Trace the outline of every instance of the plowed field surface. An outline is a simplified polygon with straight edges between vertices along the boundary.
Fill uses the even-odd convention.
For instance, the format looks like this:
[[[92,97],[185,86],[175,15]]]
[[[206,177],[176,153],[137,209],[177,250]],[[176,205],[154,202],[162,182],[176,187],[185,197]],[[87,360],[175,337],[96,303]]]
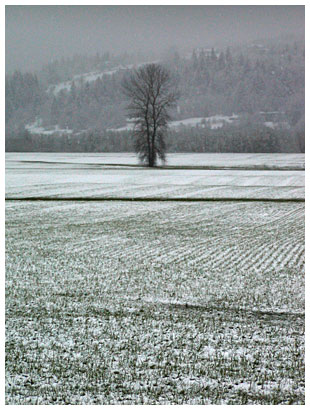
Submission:
[[[6,404],[301,404],[305,403],[304,352],[304,202],[190,202],[58,201],[13,201],[6,201]],[[7,195],[54,194],[58,188],[51,172],[48,187],[40,185],[40,171],[31,168],[18,179],[12,170],[7,170]],[[183,187],[173,183],[172,171],[157,171],[166,173],[171,185],[163,187],[155,177],[149,179],[149,190],[158,184],[169,196],[172,188],[184,195]],[[300,180],[303,186],[303,175],[289,176],[282,175],[292,184],[276,185],[279,189],[291,187]],[[194,192],[201,177],[192,174],[188,192]],[[69,188],[86,194],[86,185],[75,186],[65,183],[66,196]],[[146,187],[149,170],[136,170]],[[123,187],[131,196],[135,188],[129,183]],[[109,189],[102,180],[99,190]],[[233,180],[241,186],[242,176]],[[116,181],[115,196],[120,188]],[[230,179],[230,190],[235,189]]]

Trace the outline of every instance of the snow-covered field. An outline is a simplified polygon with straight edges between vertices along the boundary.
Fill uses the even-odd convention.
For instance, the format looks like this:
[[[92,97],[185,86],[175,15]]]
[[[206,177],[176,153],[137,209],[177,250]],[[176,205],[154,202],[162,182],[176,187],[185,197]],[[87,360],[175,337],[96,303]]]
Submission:
[[[181,167],[180,163],[189,166],[229,167],[238,169],[147,169],[139,167],[125,167],[137,164],[136,156],[132,154],[46,154],[6,153],[6,197],[50,196],[57,197],[63,196],[80,197],[152,197],[167,198],[171,197],[188,198],[304,198],[304,155],[300,154],[173,154],[168,156],[168,165]],[[278,170],[255,170],[254,167],[273,167]],[[237,167],[251,168],[241,170]]]
[[[6,404],[303,404],[305,387],[304,368],[304,202],[146,202],[6,201]],[[40,159],[37,154],[9,154],[6,158],[6,196],[50,195],[83,196],[107,193],[117,196],[145,192],[148,183],[150,195],[181,196],[193,196],[202,186],[206,193],[210,179],[222,193],[247,188],[250,196],[265,181],[265,188],[290,195],[303,182],[304,171],[228,171],[184,170],[157,170],[104,166],[101,162],[112,163],[113,156],[62,154],[42,154],[43,163],[20,161]],[[299,166],[303,159],[297,156],[267,161],[285,166]],[[253,164],[254,158],[247,157],[243,163]],[[230,163],[240,165],[235,156]]]
[[[304,169],[305,165],[305,154],[291,153],[293,154],[273,153],[247,153],[243,154],[233,153],[176,153],[172,154],[167,154],[167,166],[191,166],[236,167],[258,167],[291,168]],[[134,165],[138,165],[137,156],[133,153],[11,153],[6,153],[6,168],[16,166],[22,161],[23,167],[29,161],[31,161],[30,167],[36,166],[36,162],[43,162],[43,164],[56,162],[63,163],[86,164],[84,165],[95,164],[102,165],[107,164]]]

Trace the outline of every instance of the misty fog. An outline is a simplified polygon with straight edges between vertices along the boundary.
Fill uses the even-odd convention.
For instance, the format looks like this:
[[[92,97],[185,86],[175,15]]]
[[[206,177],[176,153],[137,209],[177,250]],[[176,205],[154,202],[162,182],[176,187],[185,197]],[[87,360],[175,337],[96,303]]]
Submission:
[[[304,75],[305,71],[304,6],[6,6],[6,150],[11,151],[122,152],[133,151],[132,124],[128,119],[128,101],[122,90],[123,78],[132,70],[151,62],[165,66],[177,82],[181,96],[171,112],[171,120],[166,138],[167,152],[304,152]]]
[[[176,46],[181,50],[199,47],[225,46],[265,38],[296,34],[303,35],[304,29],[304,6],[299,6],[6,6],[6,71],[36,69],[53,59],[70,56],[76,53],[86,53],[91,54],[109,51],[114,53],[135,52],[159,53],[172,46]]]

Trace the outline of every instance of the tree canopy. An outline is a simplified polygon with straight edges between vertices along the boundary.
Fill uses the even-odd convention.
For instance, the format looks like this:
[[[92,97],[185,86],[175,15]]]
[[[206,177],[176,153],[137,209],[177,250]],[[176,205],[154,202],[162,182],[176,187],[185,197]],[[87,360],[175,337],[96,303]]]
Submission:
[[[124,93],[130,100],[128,107],[129,116],[134,122],[134,127],[135,149],[141,161],[151,167],[155,166],[159,159],[165,162],[165,154],[166,150],[165,137],[170,117],[169,113],[169,109],[175,105],[179,95],[174,79],[170,72],[164,66],[157,64],[147,64],[125,76],[122,85]]]

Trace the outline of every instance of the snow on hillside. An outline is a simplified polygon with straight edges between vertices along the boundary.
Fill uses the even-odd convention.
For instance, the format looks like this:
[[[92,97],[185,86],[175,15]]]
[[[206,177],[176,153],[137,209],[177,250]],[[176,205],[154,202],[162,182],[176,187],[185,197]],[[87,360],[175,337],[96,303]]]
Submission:
[[[207,117],[198,117],[172,121],[169,123],[169,127],[175,129],[181,128],[183,126],[195,127],[198,126],[204,128],[207,126],[213,129],[221,128],[225,123],[232,123],[238,120],[239,116],[234,114],[231,116],[218,115]],[[127,131],[133,130],[134,126],[131,120],[127,120],[127,125],[123,127],[117,128],[109,128],[108,131],[118,132]]]
[[[178,129],[186,126],[189,127],[195,127],[197,126],[203,128],[208,127],[214,129],[222,128],[224,124],[231,124],[239,120],[239,115],[234,114],[230,116],[216,115],[208,117],[196,117],[179,120],[171,121],[168,126],[173,129]],[[106,131],[119,132],[126,131],[130,131],[134,129],[134,125],[132,120],[127,119],[127,125],[119,128],[110,128]],[[265,121],[267,122],[262,123],[267,127],[275,129],[279,126],[289,128],[288,122]]]
[[[177,128],[183,126],[200,126],[203,128],[207,126],[208,126],[212,129],[221,128],[224,124],[225,123],[231,123],[237,120],[240,116],[233,114],[232,116],[228,116],[218,115],[207,117],[200,117],[184,119],[184,120],[173,121],[170,123],[170,127],[175,128]]]
[[[190,118],[179,120],[172,121],[169,123],[169,127],[176,130],[185,127],[199,127],[203,128],[208,127],[212,129],[217,129],[223,127],[224,123],[229,124],[233,123],[239,119],[238,115],[233,114],[232,116],[216,115],[208,117],[198,117]],[[71,134],[74,132],[69,129],[61,129],[58,125],[51,127],[46,128],[42,127],[42,119],[37,119],[31,124],[26,125],[26,129],[32,134],[41,134],[46,135],[59,134],[64,133]],[[134,128],[134,123],[132,119],[127,119],[127,123],[125,126],[117,128],[108,128],[107,131],[115,132],[132,131]],[[264,123],[264,125],[270,128],[275,128],[280,124],[276,122],[269,121]],[[95,76],[93,72],[93,76],[86,77],[94,80]],[[281,123],[283,127],[287,124]],[[89,79],[84,81],[90,81]]]
[[[62,129],[57,125],[52,127],[46,128],[42,127],[42,119],[38,118],[31,124],[29,124],[24,127],[32,134],[41,134],[45,135],[60,134],[72,134],[73,131],[70,129]]]
[[[51,92],[55,95],[56,95],[62,90],[70,91],[71,88],[74,81],[75,86],[79,86],[83,83],[96,81],[96,80],[104,75],[111,75],[115,73],[119,69],[115,69],[110,71],[95,72],[91,72],[78,75],[75,75],[72,80],[60,83],[56,85],[49,86],[49,87],[46,92]]]
[[[119,65],[113,68],[102,71],[96,71],[75,75],[72,80],[71,80],[54,85],[49,86],[47,90],[48,93],[52,92],[55,96],[62,90],[70,91],[71,87],[74,81],[75,86],[80,86],[84,83],[89,82],[93,82],[102,77],[106,75],[110,76],[117,73],[117,72],[122,71],[129,69],[138,68],[143,65],[148,63],[144,62],[144,63],[137,64]],[[156,61],[148,62],[153,63],[158,62]]]
[[[263,123],[265,124],[264,125],[269,128],[275,129],[279,127],[286,129],[289,129],[290,127],[289,123],[286,121],[277,122],[271,121],[267,121]]]
[[[97,79],[102,77],[104,75],[111,75],[117,72],[120,68],[115,68],[114,70],[110,70],[98,72],[94,72],[84,73],[79,75],[75,75],[72,80],[60,83],[56,85],[52,85],[48,87],[47,92],[51,92],[55,95],[56,95],[62,90],[70,91],[71,88],[74,81],[75,86],[79,86],[83,84],[83,83],[96,81]]]

